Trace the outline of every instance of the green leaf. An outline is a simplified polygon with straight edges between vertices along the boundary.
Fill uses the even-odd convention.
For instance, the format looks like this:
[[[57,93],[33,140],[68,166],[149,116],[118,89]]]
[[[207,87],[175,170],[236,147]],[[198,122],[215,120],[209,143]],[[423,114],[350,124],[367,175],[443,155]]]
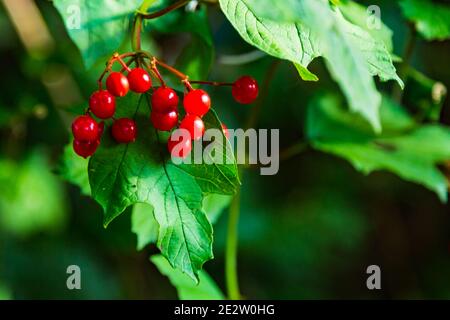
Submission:
[[[53,2],[63,19],[65,25],[70,37],[75,43],[80,51],[84,61],[85,67],[90,68],[101,57],[111,56],[113,52],[117,51],[125,39],[130,27],[130,19],[143,0],[98,0],[94,1],[84,0],[54,0]]]
[[[5,159],[0,159],[0,228],[3,228],[19,236],[27,236],[38,232],[47,231],[53,232],[61,229],[67,220],[64,189],[59,180],[51,171],[46,154],[40,150],[35,150],[22,162],[15,162]]]
[[[213,158],[211,153],[207,154],[207,159],[213,164],[209,165],[204,164],[200,165],[190,165],[182,164],[177,167],[193,177],[199,186],[205,194],[218,194],[231,195],[235,194],[240,183],[238,170],[230,142],[223,135],[221,123],[213,109],[202,118],[206,129],[212,128],[219,129],[222,136],[222,141],[226,143],[223,145],[221,141],[215,141],[215,145],[217,146],[217,153]]]
[[[385,130],[381,136],[374,135],[362,119],[356,115],[346,112],[340,100],[336,96],[325,95],[312,102],[308,108],[307,123],[307,135],[313,147],[324,152],[330,153],[348,160],[358,170],[366,174],[378,170],[387,170],[406,180],[420,184],[437,193],[442,202],[447,200],[447,181],[436,165],[450,160],[450,128],[439,125],[428,125],[417,127],[412,118],[401,108],[386,98],[383,102],[381,110],[381,119]]]
[[[249,5],[248,1],[238,0],[220,0],[220,5],[222,10],[227,18],[245,41],[272,56],[291,61],[296,64],[304,81],[318,78],[306,68],[314,58],[318,57],[321,53],[316,40],[308,29],[303,23],[277,22],[270,19],[262,18],[256,15],[254,7]],[[274,8],[273,2],[260,1],[259,5]]]
[[[362,5],[353,1],[348,1],[339,3],[339,8],[343,15],[348,21],[357,26],[363,29],[367,32],[376,40],[383,43],[388,51],[391,52],[393,51],[393,42],[392,38],[393,34],[392,30],[383,23],[380,18],[367,12],[367,6]],[[369,27],[369,22],[374,24],[379,25],[380,28]]]
[[[133,206],[132,217],[132,231],[137,235],[137,250],[141,250],[148,245],[156,242],[158,238],[158,231],[159,227],[154,215],[154,211],[151,205],[144,203],[138,203]],[[233,196],[216,194],[210,194],[204,196],[202,209],[206,214],[211,224],[215,223],[223,211],[229,204]]]
[[[132,232],[136,234],[137,238],[137,250],[142,250],[146,245],[157,242],[158,235],[158,231],[159,227],[157,222],[154,216],[154,211],[152,206],[148,204],[144,203],[137,203],[133,206],[132,217]]]
[[[450,39],[450,6],[437,3],[427,0],[401,0],[399,3],[405,17],[414,23],[418,32],[427,40],[443,40]]]
[[[217,222],[218,219],[224,210],[224,209],[228,207],[233,197],[228,195],[210,194],[204,198],[203,205],[203,209],[206,213],[210,222],[213,224]]]
[[[184,300],[223,300],[224,296],[212,278],[203,270],[199,272],[199,283],[197,286],[189,277],[177,270],[172,268],[169,262],[161,255],[154,255],[150,259],[162,274],[168,277],[173,286],[177,289],[179,299]]]
[[[117,144],[105,133],[100,147],[89,162],[89,177],[93,198],[103,207],[105,214],[104,221],[105,227],[129,206],[138,203],[149,203],[154,209],[154,214],[159,226],[158,247],[171,264],[194,279],[204,262],[212,258],[212,228],[202,208],[203,193],[213,193],[230,194],[234,192],[239,184],[236,164],[231,152],[226,152],[233,158],[231,164],[176,165],[171,162],[167,148],[160,134],[156,132],[148,121],[149,96],[130,95],[118,101],[117,117],[135,117],[139,130],[138,137],[135,143],[127,144]],[[220,123],[213,110],[203,117],[207,130],[213,124],[220,129]]]
[[[359,113],[366,118],[378,133],[381,129],[379,118],[379,108],[381,101],[381,97],[377,90],[372,76],[378,75],[382,81],[394,79],[402,86],[404,85],[397,75],[389,52],[382,42],[372,37],[368,32],[346,20],[338,9],[332,9],[326,0],[289,0],[272,3],[254,0],[220,0],[221,7],[227,17],[235,28],[246,41],[273,56],[291,61],[294,63],[303,79],[308,80],[316,79],[307,69],[311,61],[318,56],[323,56],[333,78],[338,82],[347,98],[351,110]]]
[[[65,146],[62,157],[61,157],[57,171],[57,172],[62,178],[71,183],[79,187],[83,195],[91,196],[88,174],[88,160],[76,155],[74,151],[73,152],[72,142]]]

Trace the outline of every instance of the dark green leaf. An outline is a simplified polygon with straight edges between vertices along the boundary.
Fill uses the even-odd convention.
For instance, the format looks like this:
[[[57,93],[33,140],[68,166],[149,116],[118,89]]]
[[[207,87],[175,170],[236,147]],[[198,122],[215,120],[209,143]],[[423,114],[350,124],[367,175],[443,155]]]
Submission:
[[[378,170],[388,170],[407,180],[423,185],[437,193],[442,201],[447,201],[447,181],[436,165],[450,160],[450,129],[440,125],[429,125],[418,127],[408,114],[404,110],[387,99],[383,100],[381,111],[382,124],[385,129],[383,135],[376,137],[361,118],[345,111],[341,101],[335,96],[326,95],[315,100],[308,108],[307,127],[307,134],[313,147],[317,149],[346,159],[351,162],[356,169],[366,174]]]
[[[89,68],[100,58],[110,56],[117,50],[125,39],[130,26],[130,18],[142,2],[142,0],[117,0],[113,1],[105,0],[98,0],[94,1],[84,0],[53,0],[54,4],[62,17],[69,35],[79,49],[83,58],[86,67]]]
[[[138,203],[133,206],[132,217],[132,232],[136,234],[137,238],[137,250],[141,250],[147,245],[152,243],[156,243],[158,236],[158,224],[154,217],[154,211],[152,206],[148,204],[144,203]]]
[[[141,250],[146,246],[157,242],[159,225],[154,216],[154,211],[151,205],[144,203],[138,203],[133,206],[132,217],[132,231],[137,235],[137,249]],[[203,201],[203,210],[206,214],[211,224],[215,223],[224,209],[228,206],[232,198],[232,196],[216,194],[205,195]]]
[[[423,37],[428,40],[445,40],[450,38],[450,6],[436,3],[429,0],[401,0],[400,3],[404,16],[408,19],[415,23],[416,28]]]

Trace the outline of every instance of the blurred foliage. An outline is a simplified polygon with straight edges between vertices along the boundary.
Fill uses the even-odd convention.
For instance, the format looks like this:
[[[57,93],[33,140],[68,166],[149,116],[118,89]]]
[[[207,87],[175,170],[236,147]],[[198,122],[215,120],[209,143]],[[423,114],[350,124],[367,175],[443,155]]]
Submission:
[[[151,261],[155,264],[160,272],[168,277],[173,286],[177,288],[179,298],[183,300],[223,300],[224,296],[209,275],[203,270],[199,274],[199,284],[197,285],[185,274],[178,270],[174,269],[164,257],[160,255],[155,255],[151,257]]]
[[[446,5],[442,5],[432,1],[433,0],[401,0],[400,5],[406,18],[412,21],[415,25],[418,32],[427,40],[444,40],[450,38],[450,8]]]
[[[24,236],[42,231],[60,231],[64,229],[66,214],[66,199],[63,192],[61,182],[51,171],[44,154],[38,151],[34,151],[30,156],[21,163],[17,163],[7,160],[0,161],[0,218],[2,228],[19,236]]]
[[[103,64],[92,57],[92,69],[85,71],[82,56],[65,31],[63,21],[51,2],[41,0],[35,1],[56,46],[45,57],[33,55],[24,44],[3,4],[0,8],[0,52],[4,76],[0,81],[0,181],[0,299],[56,299],[177,298],[177,292],[147,257],[157,252],[154,244],[146,245],[141,252],[136,251],[137,237],[131,232],[132,210],[128,210],[105,230],[102,226],[102,209],[88,195],[87,175],[76,174],[62,177],[53,174],[67,172],[62,166],[71,166],[70,172],[83,172],[87,162],[71,156],[68,130],[71,117],[85,108]],[[280,172],[277,176],[263,177],[255,170],[248,170],[243,178],[241,221],[239,227],[239,276],[244,295],[249,298],[371,298],[450,298],[450,221],[448,205],[442,204],[436,196],[419,185],[408,183],[389,173],[375,172],[365,176],[358,173],[344,160],[308,148],[304,153],[281,163]],[[304,82],[298,78],[298,72],[289,62],[274,63],[274,58],[266,56],[246,64],[232,66],[221,64],[223,56],[237,56],[254,50],[238,34],[214,5],[208,11],[216,57],[210,75],[211,79],[232,80],[243,74],[253,74],[262,85],[261,113],[258,121],[261,128],[280,128],[282,148],[286,148],[307,138],[305,124],[314,106],[321,112],[321,101],[332,99],[343,103],[343,97],[334,98],[340,90],[328,73],[325,64],[316,60],[309,65],[309,70],[320,78],[320,82]],[[450,52],[450,43],[441,41],[427,42],[419,38],[411,62],[413,69],[406,84],[403,112],[391,114],[394,120],[392,129],[406,129],[412,122],[450,124],[449,100],[442,95],[435,96],[436,83],[441,82],[441,88],[450,87],[450,68],[447,63]],[[202,203],[210,218],[215,210],[214,243],[215,259],[204,266],[220,288],[224,290],[223,261],[227,216],[222,213],[229,200],[225,198],[211,202],[207,197]],[[381,8],[382,20],[393,32],[393,55],[402,56],[409,30],[397,1],[377,1]],[[227,88],[212,88],[215,109],[229,128],[242,127],[253,107],[235,105]],[[154,30],[144,43],[158,45],[158,51],[169,61],[175,62],[188,41],[184,35]],[[434,151],[447,152],[444,148],[430,152],[433,141],[413,141],[410,150],[418,151],[414,159],[436,172]],[[382,291],[370,291],[365,288],[366,266],[379,264],[382,271]],[[80,265],[82,272],[82,291],[69,291],[66,287],[66,267],[73,264]],[[377,83],[378,87],[389,93],[395,83]],[[342,135],[335,117],[331,118],[338,128],[332,130],[332,139]],[[436,35],[433,30],[426,33],[419,28],[420,36]],[[129,46],[125,38],[117,37],[114,41]],[[155,240],[151,239],[140,240],[139,248]],[[357,25],[362,23],[349,18],[352,13],[344,11],[347,18]],[[409,19],[418,25],[423,22],[411,15]],[[373,1],[359,1],[364,5],[371,5]],[[440,26],[437,35],[442,36],[444,28]],[[109,55],[111,49],[105,47],[104,55]],[[64,181],[69,181],[81,187],[75,187]]]
[[[323,96],[317,101],[312,100],[308,110],[307,127],[307,135],[314,147],[320,150],[346,158],[359,170],[366,174],[376,170],[389,170],[400,176],[401,178],[421,184],[436,192],[443,202],[447,202],[447,195],[448,181],[444,174],[436,166],[450,159],[450,129],[440,125],[417,126],[413,119],[399,106],[394,104],[388,97],[384,99],[381,109],[381,121],[384,129],[381,135],[374,135],[368,125],[356,115],[343,111],[342,105],[336,97],[328,96]]]

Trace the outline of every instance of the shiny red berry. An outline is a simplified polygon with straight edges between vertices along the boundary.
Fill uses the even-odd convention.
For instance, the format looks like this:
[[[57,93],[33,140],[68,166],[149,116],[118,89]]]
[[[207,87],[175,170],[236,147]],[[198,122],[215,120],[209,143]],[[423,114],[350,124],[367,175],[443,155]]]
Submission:
[[[228,140],[230,138],[230,134],[229,131],[227,127],[223,122],[221,125],[223,133]]]
[[[152,82],[148,72],[141,68],[134,68],[129,72],[127,77],[128,79],[130,90],[131,90],[137,93],[143,93],[147,91],[151,88],[152,84]]]
[[[175,111],[170,111],[167,113],[161,113],[153,111],[151,114],[151,121],[154,127],[159,130],[164,131],[169,131],[173,129],[178,123],[178,113]]]
[[[121,118],[113,122],[112,129],[112,135],[115,140],[119,143],[127,143],[134,142],[136,138],[137,134],[137,127],[135,121],[131,119],[127,118]]]
[[[203,136],[205,131],[205,127],[203,122],[201,118],[198,116],[190,114],[189,114],[184,117],[180,124],[180,129],[186,129],[190,134],[192,140],[198,140]]]
[[[166,87],[161,87],[156,89],[151,98],[152,107],[152,111],[155,111],[159,113],[166,113],[170,111],[176,110],[179,103],[179,99],[177,94],[173,89]]]
[[[176,139],[171,135],[169,138],[167,146],[170,153],[172,157],[182,158],[186,158],[190,153],[192,149],[192,144],[191,140],[186,137],[182,136],[181,136],[177,139]]]
[[[76,118],[72,124],[72,132],[75,140],[84,141],[93,141],[97,140],[99,132],[99,127],[97,123],[91,116],[87,115],[83,115]]]
[[[110,118],[114,115],[116,106],[114,96],[106,90],[101,90],[93,93],[90,98],[89,105],[90,109],[95,116],[101,119],[106,119]]]
[[[209,96],[204,90],[199,89],[193,90],[189,92],[185,95],[183,103],[186,113],[194,115],[201,117],[206,114],[209,110],[211,106],[211,101]]]
[[[122,73],[118,72],[112,72],[108,77],[106,81],[106,86],[108,91],[114,96],[118,97],[122,97],[126,95],[128,93],[129,89],[129,83],[127,77],[125,77]]]
[[[258,96],[259,89],[257,81],[253,78],[249,76],[243,76],[234,82],[232,89],[232,95],[236,101],[242,104],[249,104],[253,102]]]
[[[99,140],[91,141],[86,141],[74,140],[73,143],[73,148],[75,152],[75,153],[84,158],[86,158],[94,154],[98,147],[100,143],[100,141]]]

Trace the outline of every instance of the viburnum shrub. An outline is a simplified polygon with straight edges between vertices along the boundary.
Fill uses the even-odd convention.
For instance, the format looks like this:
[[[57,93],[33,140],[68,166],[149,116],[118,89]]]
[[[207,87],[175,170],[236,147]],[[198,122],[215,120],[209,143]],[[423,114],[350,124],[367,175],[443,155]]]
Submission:
[[[87,67],[95,67],[101,60],[97,85],[72,124],[73,143],[66,149],[79,155],[80,166],[72,166],[73,159],[65,154],[67,171],[86,165],[85,177],[78,177],[73,171],[65,174],[71,182],[81,185],[103,209],[105,227],[131,206],[133,230],[137,235],[140,249],[149,244],[155,244],[162,254],[151,257],[152,261],[186,297],[187,292],[218,300],[224,296],[202,269],[205,263],[213,258],[213,225],[219,211],[229,208],[225,256],[225,281],[228,299],[241,299],[238,282],[237,265],[238,228],[242,171],[261,166],[246,162],[238,167],[239,148],[233,153],[232,144],[238,135],[221,121],[216,111],[218,102],[233,101],[248,107],[234,109],[243,116],[242,129],[257,129],[261,108],[270,108],[265,115],[276,123],[274,138],[290,121],[299,121],[294,131],[302,134],[291,145],[275,154],[278,163],[312,149],[346,159],[358,170],[366,174],[376,170],[387,170],[406,180],[422,185],[437,193],[442,202],[447,200],[448,180],[438,166],[450,160],[450,129],[438,122],[446,90],[442,84],[430,79],[410,66],[417,34],[428,40],[450,39],[445,11],[429,0],[402,0],[398,2],[412,30],[400,71],[394,66],[392,32],[376,14],[368,18],[368,9],[354,1],[320,0],[182,0],[78,1],[84,17],[76,28],[68,6],[74,4],[68,0],[53,0]],[[220,9],[229,24],[220,22],[216,36],[228,42],[228,32],[235,32],[249,45],[258,50],[226,56],[217,50],[207,10],[209,5]],[[235,65],[248,64],[232,83],[206,80],[212,65],[217,65],[222,77],[231,77]],[[320,80],[309,66],[317,57],[323,57],[322,75],[329,80],[307,88],[303,82]],[[181,39],[176,45],[166,43],[157,51],[159,34],[189,33],[191,37]],[[229,90],[229,97],[219,100],[215,90],[207,90],[211,86]],[[406,98],[420,113],[413,115],[404,107]],[[203,149],[203,161],[196,163],[197,149]],[[281,60],[292,69],[283,68],[283,79],[279,68]],[[243,160],[251,160],[250,151],[244,150]],[[410,90],[402,91],[405,85],[402,79],[408,79]],[[217,132],[218,139],[209,139],[209,132]],[[278,139],[272,139],[266,145],[278,145]],[[87,188],[80,182],[89,180]],[[261,92],[256,78],[261,79]]]
[[[191,84],[195,83],[222,86],[232,86],[232,94],[236,101],[243,104],[248,104],[254,102],[258,96],[258,85],[256,80],[249,76],[243,76],[233,83],[222,83],[203,81],[190,81],[188,75],[160,61],[155,57],[144,51],[138,51],[121,54],[115,53],[109,60],[104,71],[98,81],[98,90],[91,95],[89,102],[89,107],[84,115],[75,119],[72,126],[72,130],[74,138],[74,151],[79,155],[86,158],[94,154],[100,143],[101,137],[100,128],[93,116],[105,120],[111,118],[114,122],[111,128],[112,135],[117,143],[131,143],[135,141],[138,129],[136,123],[131,119],[127,118],[115,119],[116,100],[124,97],[128,94],[151,94],[151,103],[150,120],[148,124],[161,131],[170,131],[178,127],[187,130],[190,134],[192,140],[199,140],[205,132],[205,127],[202,117],[209,112],[211,105],[211,99],[207,92],[201,89],[194,89]],[[160,72],[160,68],[165,69],[178,77],[185,87],[183,102],[185,115],[179,124],[179,98],[175,90],[167,86]],[[186,158],[190,152],[190,147],[185,147],[182,152],[172,153],[172,156]],[[116,62],[123,68],[120,72],[113,72],[112,68]],[[159,87],[152,87],[152,76],[159,82]],[[176,146],[169,137],[169,152]],[[106,90],[103,89],[103,81],[106,76]]]

